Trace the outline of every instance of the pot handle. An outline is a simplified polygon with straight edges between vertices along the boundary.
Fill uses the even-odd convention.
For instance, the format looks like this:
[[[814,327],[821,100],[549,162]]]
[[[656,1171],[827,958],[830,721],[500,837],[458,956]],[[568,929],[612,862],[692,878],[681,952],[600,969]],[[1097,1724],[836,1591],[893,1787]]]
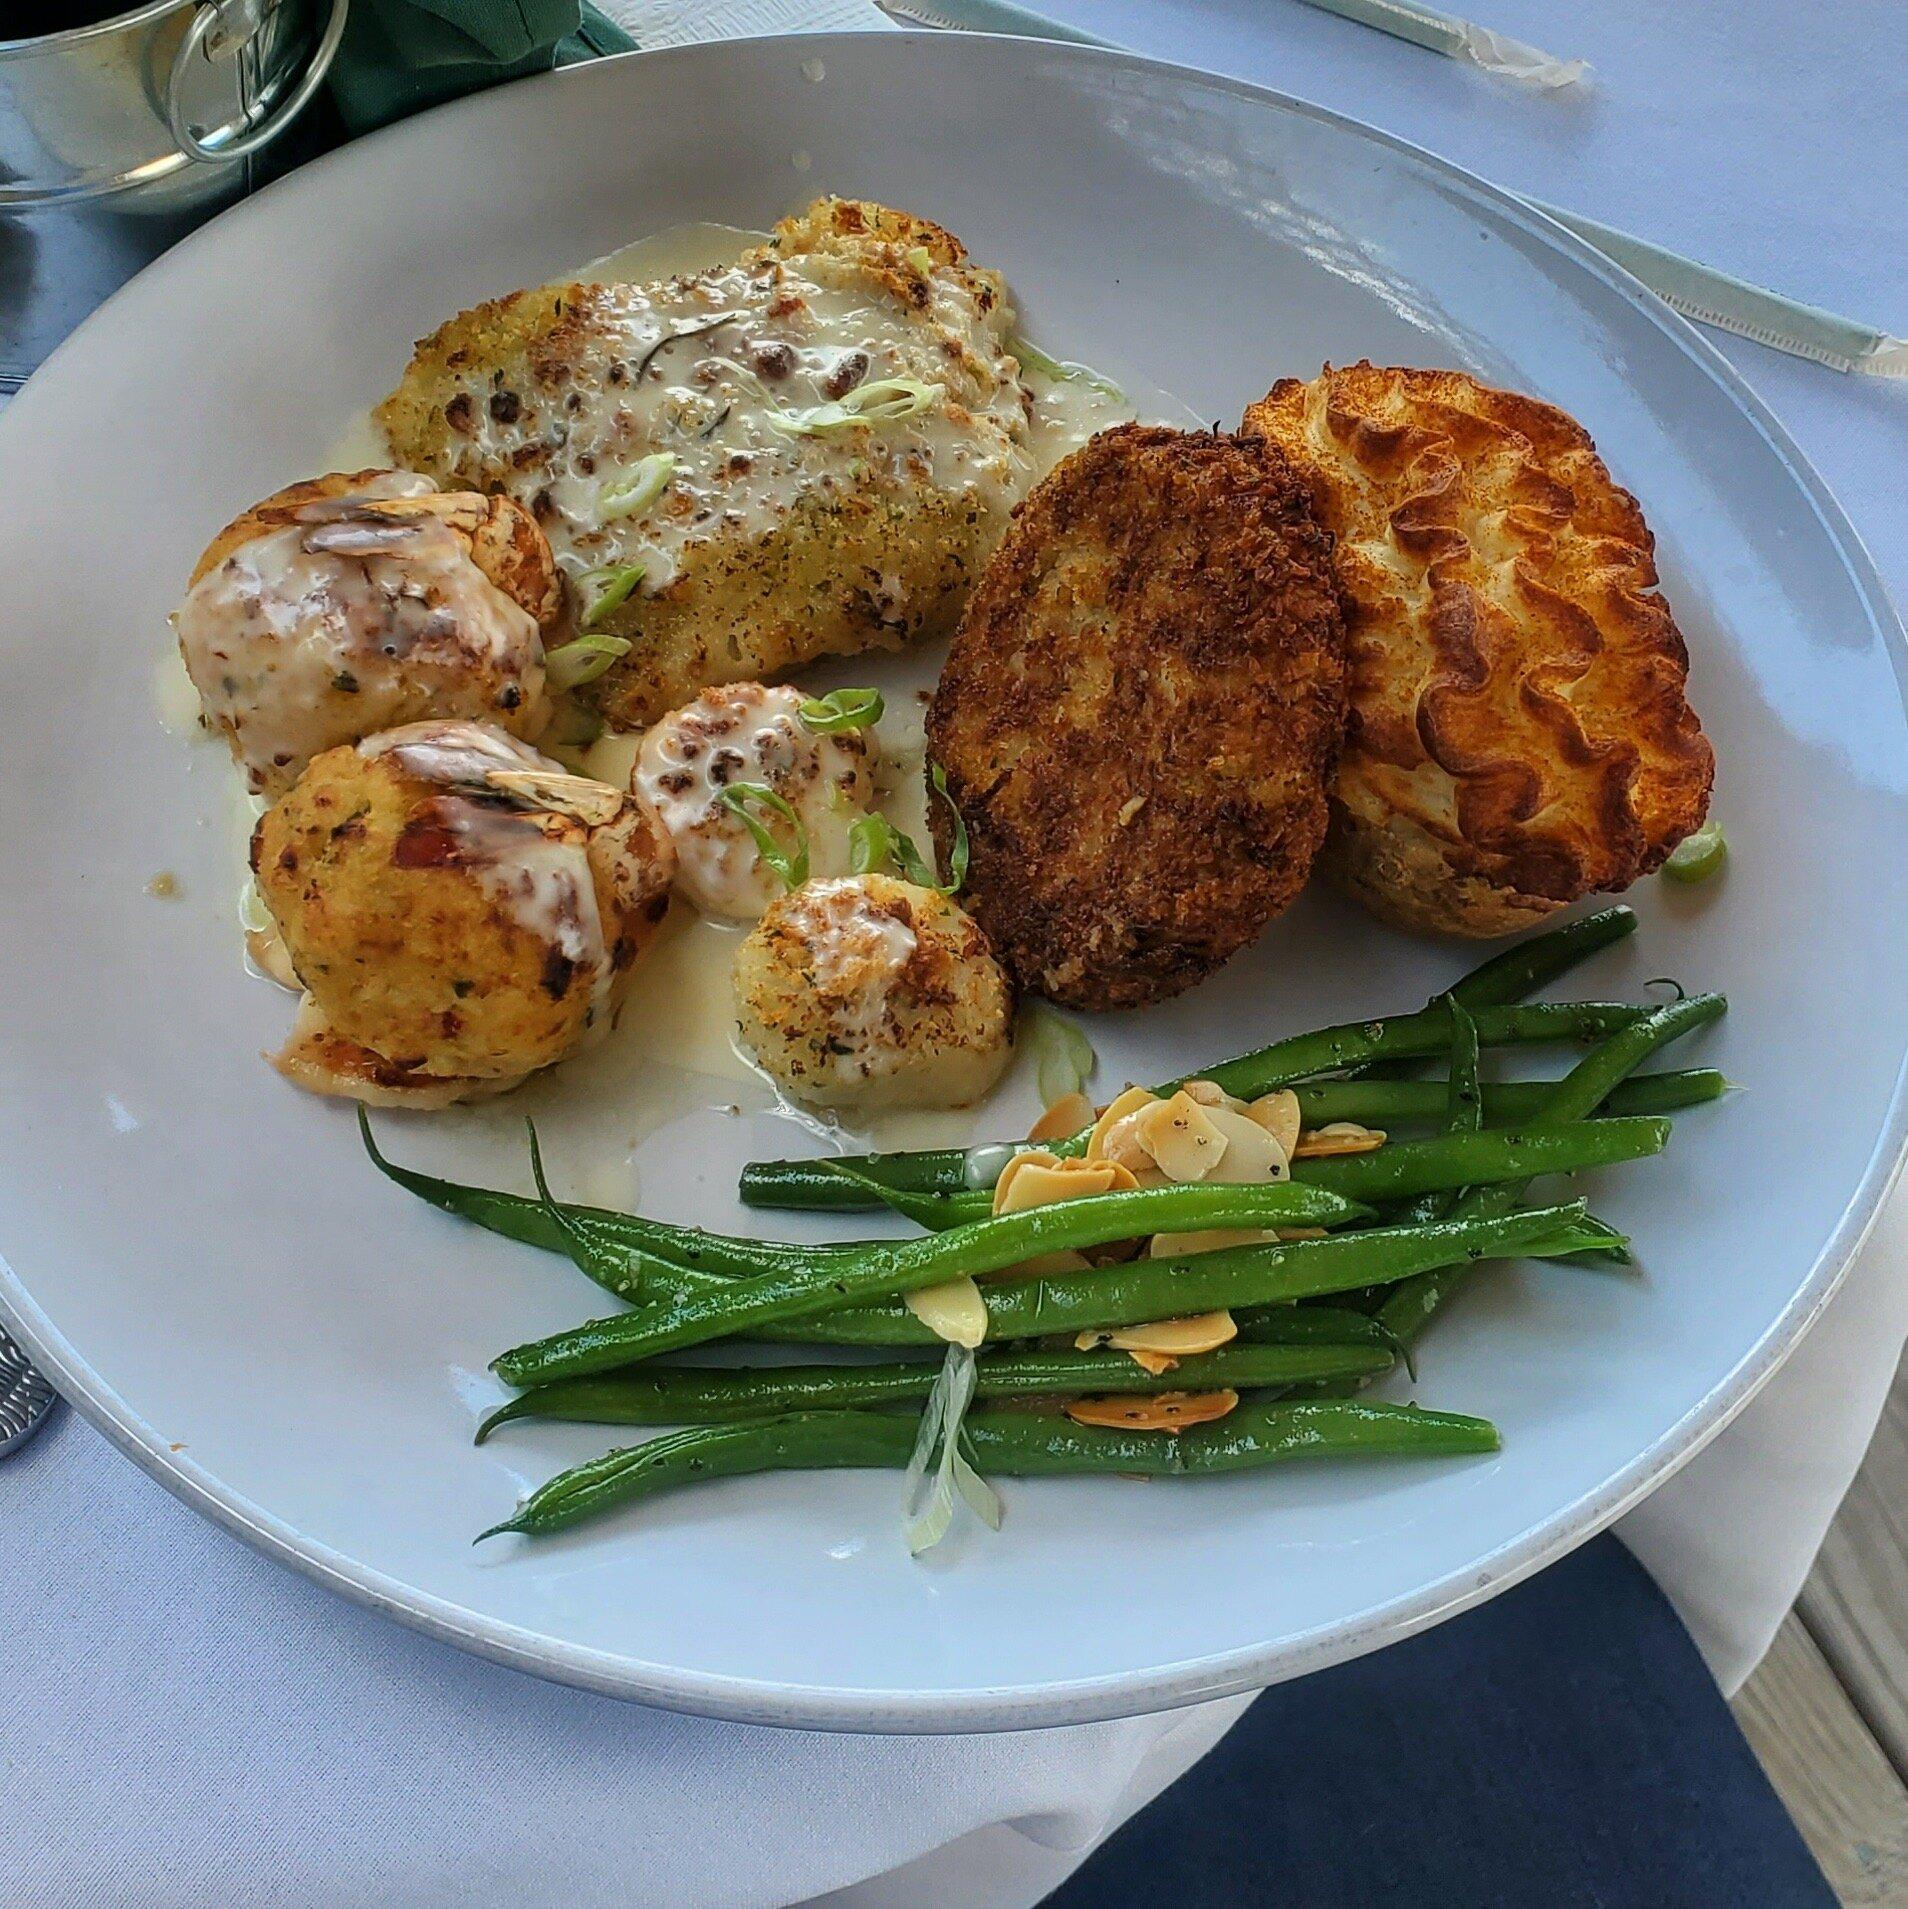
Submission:
[[[202,140],[185,116],[182,100],[183,83],[191,62],[203,56],[206,39],[223,18],[224,8],[217,0],[206,0],[198,7],[176,51],[167,84],[165,106],[168,129],[180,148],[197,161],[223,162],[254,154],[271,142],[306,108],[322,85],[339,48],[349,10],[349,0],[332,0],[324,31],[306,69],[296,86],[264,119],[229,139]]]

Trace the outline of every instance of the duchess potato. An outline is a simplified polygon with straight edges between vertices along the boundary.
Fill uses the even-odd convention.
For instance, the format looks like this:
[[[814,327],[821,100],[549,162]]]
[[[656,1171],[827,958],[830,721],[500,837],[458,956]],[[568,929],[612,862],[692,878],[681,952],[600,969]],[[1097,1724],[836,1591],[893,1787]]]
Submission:
[[[608,1026],[636,960],[666,911],[674,857],[648,809],[611,787],[575,777],[497,729],[449,722],[414,725],[322,754],[256,826],[251,855],[259,892],[280,930],[292,967],[333,1033],[388,1063],[395,1076],[479,1081],[520,1076],[564,1058]]]
[[[1131,425],[1104,432],[1062,463],[1023,504],[966,610],[929,711],[928,740],[972,845],[966,902],[1019,984],[1075,1008],[1137,1007],[1184,990],[1230,958],[1299,894],[1326,831],[1326,787],[1344,722],[1344,657],[1329,543],[1283,456],[1257,440]],[[951,817],[937,803],[934,826],[944,855],[950,847]]]
[[[796,1099],[828,1107],[958,1106],[976,1100],[996,1082],[1011,1053],[1012,989],[972,919],[946,895],[884,874],[806,883],[771,906],[737,952],[733,975],[740,1036],[774,1080]]]
[[[1335,533],[1351,663],[1349,724],[1332,791],[1332,826],[1320,867],[1381,918],[1411,929],[1481,937],[1519,931],[1591,891],[1620,890],[1653,869],[1705,818],[1714,755],[1686,698],[1687,649],[1658,592],[1652,537],[1635,499],[1613,482],[1582,427],[1560,410],[1451,371],[1387,369],[1361,364],[1279,384],[1246,414],[1245,428],[1277,444],[1310,478],[1320,519]]]

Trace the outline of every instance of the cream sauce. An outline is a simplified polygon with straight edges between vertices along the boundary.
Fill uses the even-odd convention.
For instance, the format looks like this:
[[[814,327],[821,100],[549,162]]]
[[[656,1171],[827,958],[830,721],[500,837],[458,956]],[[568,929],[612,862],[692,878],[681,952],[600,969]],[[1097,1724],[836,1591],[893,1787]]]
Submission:
[[[767,788],[795,811],[805,842],[811,879],[849,873],[852,825],[866,813],[873,793],[866,742],[859,733],[817,734],[800,720],[803,691],[746,683],[713,688],[657,723],[645,736],[630,785],[653,808],[676,847],[678,890],[702,912],[730,920],[752,920],[784,892],[782,878],[763,859],[746,821],[723,800],[725,789],[748,783]],[[793,829],[764,805],[751,811],[779,842],[793,848]]]

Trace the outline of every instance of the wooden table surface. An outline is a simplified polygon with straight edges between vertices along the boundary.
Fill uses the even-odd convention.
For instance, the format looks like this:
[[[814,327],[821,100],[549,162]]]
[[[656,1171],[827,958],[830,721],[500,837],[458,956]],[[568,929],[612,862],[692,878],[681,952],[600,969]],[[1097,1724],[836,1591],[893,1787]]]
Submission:
[[[1866,1460],[1832,1526],[1813,1571],[1769,1654],[1734,1701],[1736,1717],[1844,1905],[1908,1905],[1908,1483],[1908,1363],[1905,1357]]]

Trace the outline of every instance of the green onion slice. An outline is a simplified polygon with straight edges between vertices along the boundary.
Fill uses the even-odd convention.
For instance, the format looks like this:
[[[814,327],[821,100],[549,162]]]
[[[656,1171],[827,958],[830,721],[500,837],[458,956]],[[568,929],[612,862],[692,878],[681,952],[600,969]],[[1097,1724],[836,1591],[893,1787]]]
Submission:
[[[753,839],[761,859],[780,879],[791,892],[809,879],[809,847],[806,829],[796,811],[782,795],[762,783],[739,782],[723,787],[717,800],[741,819]],[[752,806],[762,808],[787,824],[794,836],[793,850],[785,850],[765,822],[752,812]]]
[[[801,720],[812,732],[830,734],[862,729],[879,721],[884,712],[884,701],[879,691],[871,688],[852,688],[833,691],[823,698],[804,700],[799,709]]]
[[[916,1444],[904,1477],[904,1536],[912,1556],[919,1556],[942,1540],[953,1523],[956,1492],[991,1529],[999,1530],[1003,1514],[1000,1497],[964,1456],[959,1448],[965,1415],[975,1393],[976,1373],[973,1349],[951,1344],[924,1409]],[[932,1485],[928,1485],[929,1464],[936,1465]]]
[[[1097,1055],[1089,1038],[1077,1025],[1042,1003],[1031,1003],[1026,1007],[1024,1024],[1028,1046],[1037,1057],[1037,1080],[1043,1106],[1050,1107],[1071,1093],[1083,1091],[1097,1064]]]
[[[903,420],[930,410],[944,398],[946,389],[943,383],[900,377],[872,380],[854,389],[840,400],[798,410],[773,407],[765,413],[767,423],[774,429],[790,436],[816,436],[832,431]]]
[[[628,639],[604,635],[585,635],[561,646],[546,656],[546,678],[551,688],[560,691],[575,689],[596,680],[632,647]]]
[[[1082,364],[1059,361],[1024,339],[1017,337],[1010,341],[1009,349],[1022,366],[1055,381],[1083,383],[1115,402],[1123,402],[1126,394],[1118,384]]]
[[[604,488],[599,494],[597,515],[600,521],[607,522],[634,516],[649,508],[666,489],[678,461],[673,453],[657,452],[646,455],[637,462],[627,479]]]
[[[1720,824],[1712,820],[1683,840],[1663,863],[1661,873],[1666,877],[1682,884],[1696,884],[1710,879],[1722,869],[1728,857],[1727,844]]]
[[[970,863],[970,843],[964,819],[948,791],[945,773],[940,764],[930,764],[930,777],[932,788],[946,803],[951,814],[954,834],[948,858],[949,880],[945,885],[934,883],[944,894],[956,894],[965,885]]]
[[[580,619],[580,628],[587,632],[628,598],[645,574],[646,567],[642,562],[618,566],[608,566],[588,571],[578,580],[588,593],[587,605]]]

